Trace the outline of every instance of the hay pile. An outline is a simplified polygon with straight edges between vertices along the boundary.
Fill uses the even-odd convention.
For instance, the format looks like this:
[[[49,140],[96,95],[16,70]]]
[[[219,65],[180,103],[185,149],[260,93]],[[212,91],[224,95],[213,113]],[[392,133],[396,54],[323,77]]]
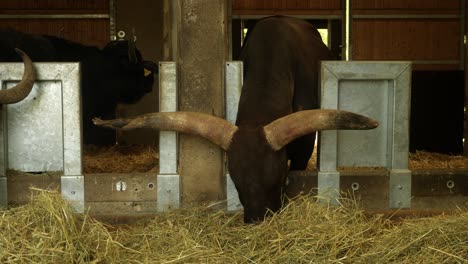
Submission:
[[[29,205],[0,211],[0,263],[323,263],[327,262],[342,263],[468,263],[468,210],[462,210],[450,216],[408,220],[394,224],[380,215],[367,217],[352,201],[343,200],[346,204],[337,208],[320,207],[312,197],[302,197],[290,203],[278,214],[258,225],[244,225],[240,215],[229,216],[221,212],[213,212],[203,207],[160,214],[152,220],[140,222],[132,226],[114,227],[106,226],[90,218],[87,214],[75,215],[58,193],[40,191]]]
[[[468,169],[468,157],[459,155],[451,155],[431,152],[421,151],[417,151],[413,153],[409,153],[409,166],[408,166],[410,170],[419,169]],[[312,156],[307,165],[307,170],[312,170],[316,169],[317,152],[317,148],[315,148]],[[347,167],[345,169],[351,169],[353,168]],[[369,167],[365,169],[374,169]],[[362,169],[361,167],[356,169]]]
[[[90,145],[85,145],[83,153],[83,167],[84,173],[145,173],[149,172],[158,173],[159,156],[157,147],[144,145],[116,145],[109,147],[101,147]],[[409,154],[409,169],[464,169],[468,168],[468,157],[441,154],[421,151]],[[307,166],[307,170],[316,170],[317,149],[316,146]]]
[[[464,168],[464,169],[468,168],[468,156],[455,155],[451,155],[429,152],[421,151],[417,151],[409,154],[409,165],[410,169],[447,169]]]
[[[84,146],[83,157],[83,169],[84,173],[126,173],[139,172],[143,173],[152,172],[158,172],[159,156],[157,149],[153,146],[139,145],[117,145],[111,146],[100,146],[88,145]]]

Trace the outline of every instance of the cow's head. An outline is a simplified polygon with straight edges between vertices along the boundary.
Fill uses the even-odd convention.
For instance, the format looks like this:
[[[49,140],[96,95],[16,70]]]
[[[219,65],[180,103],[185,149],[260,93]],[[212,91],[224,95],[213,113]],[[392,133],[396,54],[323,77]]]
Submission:
[[[234,182],[244,209],[244,222],[253,222],[262,220],[268,211],[277,211],[281,206],[281,193],[287,174],[287,160],[285,146],[296,138],[321,130],[342,129],[371,129],[378,126],[378,122],[364,116],[344,111],[334,110],[308,110],[294,113],[278,119],[263,127],[236,126],[223,119],[205,114],[189,112],[159,113],[147,114],[139,117],[128,119],[103,120],[95,119],[95,124],[119,129],[152,128],[163,130],[170,130],[198,135],[203,137],[218,145],[228,152],[230,176]]]
[[[151,92],[154,80],[154,76],[158,73],[158,66],[153,62],[143,60],[140,51],[135,47],[135,43],[132,39],[128,41],[110,41],[103,49],[104,54],[115,64],[112,74],[120,78],[114,78],[115,83],[107,84],[113,87],[115,93],[118,93],[117,100],[123,103],[134,103],[140,99],[145,94]]]
[[[21,50],[16,48],[15,51],[21,56],[24,63],[24,71],[22,80],[15,86],[9,89],[4,90],[0,90],[0,104],[11,104],[16,103],[24,99],[30,92],[34,84],[35,80],[35,71],[31,59]]]
[[[246,127],[239,127],[238,131],[233,135],[232,142],[228,150],[229,163],[228,164],[231,177],[238,191],[240,201],[244,207],[244,218],[246,222],[261,220],[265,215],[267,208],[272,211],[278,210],[281,206],[282,188],[284,185],[288,171],[286,150],[282,149],[280,151],[274,150],[266,139],[263,127],[252,128]]]

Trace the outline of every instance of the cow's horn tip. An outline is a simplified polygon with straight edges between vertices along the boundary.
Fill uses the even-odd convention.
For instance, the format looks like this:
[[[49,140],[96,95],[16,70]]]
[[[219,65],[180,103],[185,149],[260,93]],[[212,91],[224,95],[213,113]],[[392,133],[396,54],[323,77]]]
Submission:
[[[92,120],[95,125],[101,124],[103,121],[103,120],[97,117],[94,117]]]
[[[20,56],[24,56],[25,54],[25,52],[18,48],[14,48],[15,52],[17,52]]]

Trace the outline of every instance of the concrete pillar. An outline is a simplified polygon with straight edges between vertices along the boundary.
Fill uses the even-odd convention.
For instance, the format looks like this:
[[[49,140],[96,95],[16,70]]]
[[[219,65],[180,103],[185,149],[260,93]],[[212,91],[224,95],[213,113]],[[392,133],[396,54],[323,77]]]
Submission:
[[[177,62],[178,79],[179,111],[191,111],[207,113],[224,118],[224,65],[228,57],[228,13],[230,6],[228,0],[165,0],[164,13],[165,29],[163,34],[165,42],[163,52],[165,60],[171,60]],[[181,201],[183,206],[187,205],[225,200],[225,186],[223,152],[220,148],[201,138],[189,135],[179,134],[179,173],[181,177]]]

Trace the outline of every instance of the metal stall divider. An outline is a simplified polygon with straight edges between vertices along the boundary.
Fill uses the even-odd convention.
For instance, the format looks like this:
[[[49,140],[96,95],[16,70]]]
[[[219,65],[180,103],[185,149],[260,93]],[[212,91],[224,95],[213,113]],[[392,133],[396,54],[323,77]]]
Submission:
[[[159,173],[157,176],[157,210],[160,212],[178,208],[180,207],[180,176],[178,173],[178,140],[177,132],[169,131],[159,131]],[[175,62],[159,62],[159,90],[160,100],[159,105],[160,107],[159,112],[173,112],[177,111],[177,66]]]
[[[64,198],[70,201],[77,212],[84,213],[84,177],[82,171],[82,159],[80,101],[80,63],[34,63],[36,70],[37,80],[30,94],[22,101],[15,104],[5,105],[1,108],[0,135],[0,206],[7,206],[7,170],[14,170],[27,173],[62,172],[61,181],[61,191]],[[0,63],[0,89],[8,89],[21,79],[23,72],[23,63]]]
[[[226,108],[226,119],[230,122],[234,124],[236,120],[237,113],[239,100],[243,83],[243,65],[242,61],[231,61],[226,63],[225,70],[226,81],[225,82],[226,94],[225,92],[226,100],[225,104]],[[227,163],[226,165],[226,180],[227,202],[227,211],[233,211],[242,210],[243,208],[238,197],[238,193],[232,180],[227,169]]]
[[[381,167],[386,168],[389,179],[389,208],[409,208],[411,196],[411,172],[408,168],[409,148],[410,87],[411,77],[411,62],[364,62],[323,61],[321,69],[321,108],[337,109],[351,111],[371,117],[379,121],[379,127],[373,130],[365,131],[323,131],[319,133],[318,182],[318,196],[334,205],[338,203],[340,184],[340,174],[336,168],[341,167]]]

